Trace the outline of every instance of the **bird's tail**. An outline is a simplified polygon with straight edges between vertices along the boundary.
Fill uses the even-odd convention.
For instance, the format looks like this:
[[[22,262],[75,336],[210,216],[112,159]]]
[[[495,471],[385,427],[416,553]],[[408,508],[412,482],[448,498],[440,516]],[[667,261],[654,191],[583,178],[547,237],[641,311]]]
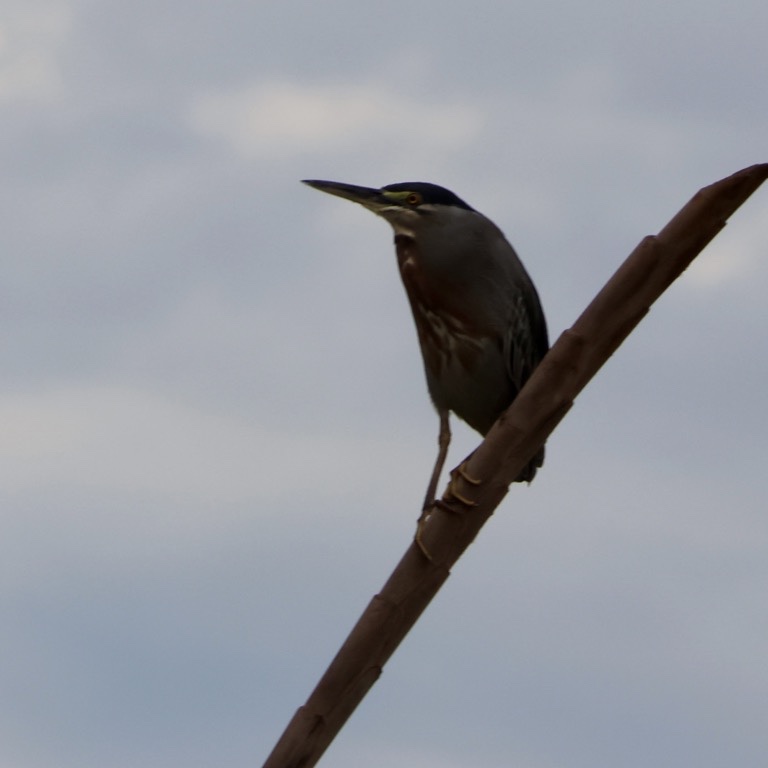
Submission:
[[[534,478],[538,469],[543,465],[545,454],[545,448],[543,445],[535,456],[531,460],[523,469],[513,482],[526,482],[530,483]]]

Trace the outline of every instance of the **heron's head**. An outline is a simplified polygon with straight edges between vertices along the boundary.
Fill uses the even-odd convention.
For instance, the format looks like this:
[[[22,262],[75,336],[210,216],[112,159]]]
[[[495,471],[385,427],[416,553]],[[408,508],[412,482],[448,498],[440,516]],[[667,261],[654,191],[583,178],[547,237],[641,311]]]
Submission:
[[[303,182],[316,189],[356,202],[387,220],[393,227],[396,233],[415,236],[421,231],[434,225],[443,226],[449,223],[458,215],[464,215],[468,212],[475,213],[473,209],[452,192],[438,185],[422,182],[406,182],[391,184],[377,189],[337,182],[317,180],[307,180]]]

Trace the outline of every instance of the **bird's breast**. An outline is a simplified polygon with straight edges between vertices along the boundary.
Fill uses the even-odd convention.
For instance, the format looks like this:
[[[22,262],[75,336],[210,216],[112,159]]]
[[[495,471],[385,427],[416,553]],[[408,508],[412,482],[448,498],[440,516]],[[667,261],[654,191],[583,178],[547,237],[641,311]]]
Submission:
[[[453,318],[441,315],[417,304],[414,309],[414,313],[430,396],[437,408],[451,410],[480,432],[484,434],[511,399],[510,383],[503,353],[503,341],[497,336],[480,334]]]

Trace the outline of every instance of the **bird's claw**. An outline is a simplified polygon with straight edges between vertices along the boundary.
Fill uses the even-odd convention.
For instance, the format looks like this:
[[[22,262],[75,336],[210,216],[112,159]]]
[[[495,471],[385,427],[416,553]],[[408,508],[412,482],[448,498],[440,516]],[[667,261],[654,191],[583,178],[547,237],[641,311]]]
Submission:
[[[428,561],[432,562],[433,558],[423,541],[422,534],[425,526],[432,513],[435,508],[441,509],[448,512],[455,513],[458,511],[441,499],[433,499],[428,503],[426,503],[417,522],[417,528],[414,537],[414,541],[418,548]]]
[[[422,533],[425,525],[432,511],[432,505],[423,510],[417,522],[417,528],[414,537],[414,542],[427,560],[432,562],[432,556],[422,539]]]
[[[459,478],[472,486],[477,487],[483,484],[481,480],[470,475],[466,469],[466,463],[462,464],[450,472],[450,480],[443,499],[433,499],[425,504],[417,523],[417,528],[414,538],[414,542],[425,557],[431,562],[433,558],[423,541],[422,534],[427,521],[436,507],[452,514],[460,514],[462,510],[452,503],[454,501],[467,508],[471,509],[479,505],[475,501],[466,497],[456,490],[456,483]]]
[[[452,479],[458,475],[471,485],[476,486],[481,485],[483,481],[470,475],[467,470],[467,462],[465,461],[449,473]]]
[[[466,466],[466,461],[450,472],[450,480],[446,492],[446,496],[450,499],[454,499],[466,507],[473,508],[477,506],[477,502],[470,499],[457,491],[456,487],[457,479],[460,478],[468,484],[472,486],[477,487],[483,484],[481,480],[470,475],[467,471]]]

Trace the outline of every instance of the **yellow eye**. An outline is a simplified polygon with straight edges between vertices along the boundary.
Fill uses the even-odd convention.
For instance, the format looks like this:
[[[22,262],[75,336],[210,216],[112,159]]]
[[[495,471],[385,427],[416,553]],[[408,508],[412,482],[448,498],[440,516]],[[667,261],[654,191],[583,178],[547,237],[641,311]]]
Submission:
[[[411,192],[406,198],[406,202],[411,205],[416,206],[420,205],[423,201],[422,196],[416,192]]]

